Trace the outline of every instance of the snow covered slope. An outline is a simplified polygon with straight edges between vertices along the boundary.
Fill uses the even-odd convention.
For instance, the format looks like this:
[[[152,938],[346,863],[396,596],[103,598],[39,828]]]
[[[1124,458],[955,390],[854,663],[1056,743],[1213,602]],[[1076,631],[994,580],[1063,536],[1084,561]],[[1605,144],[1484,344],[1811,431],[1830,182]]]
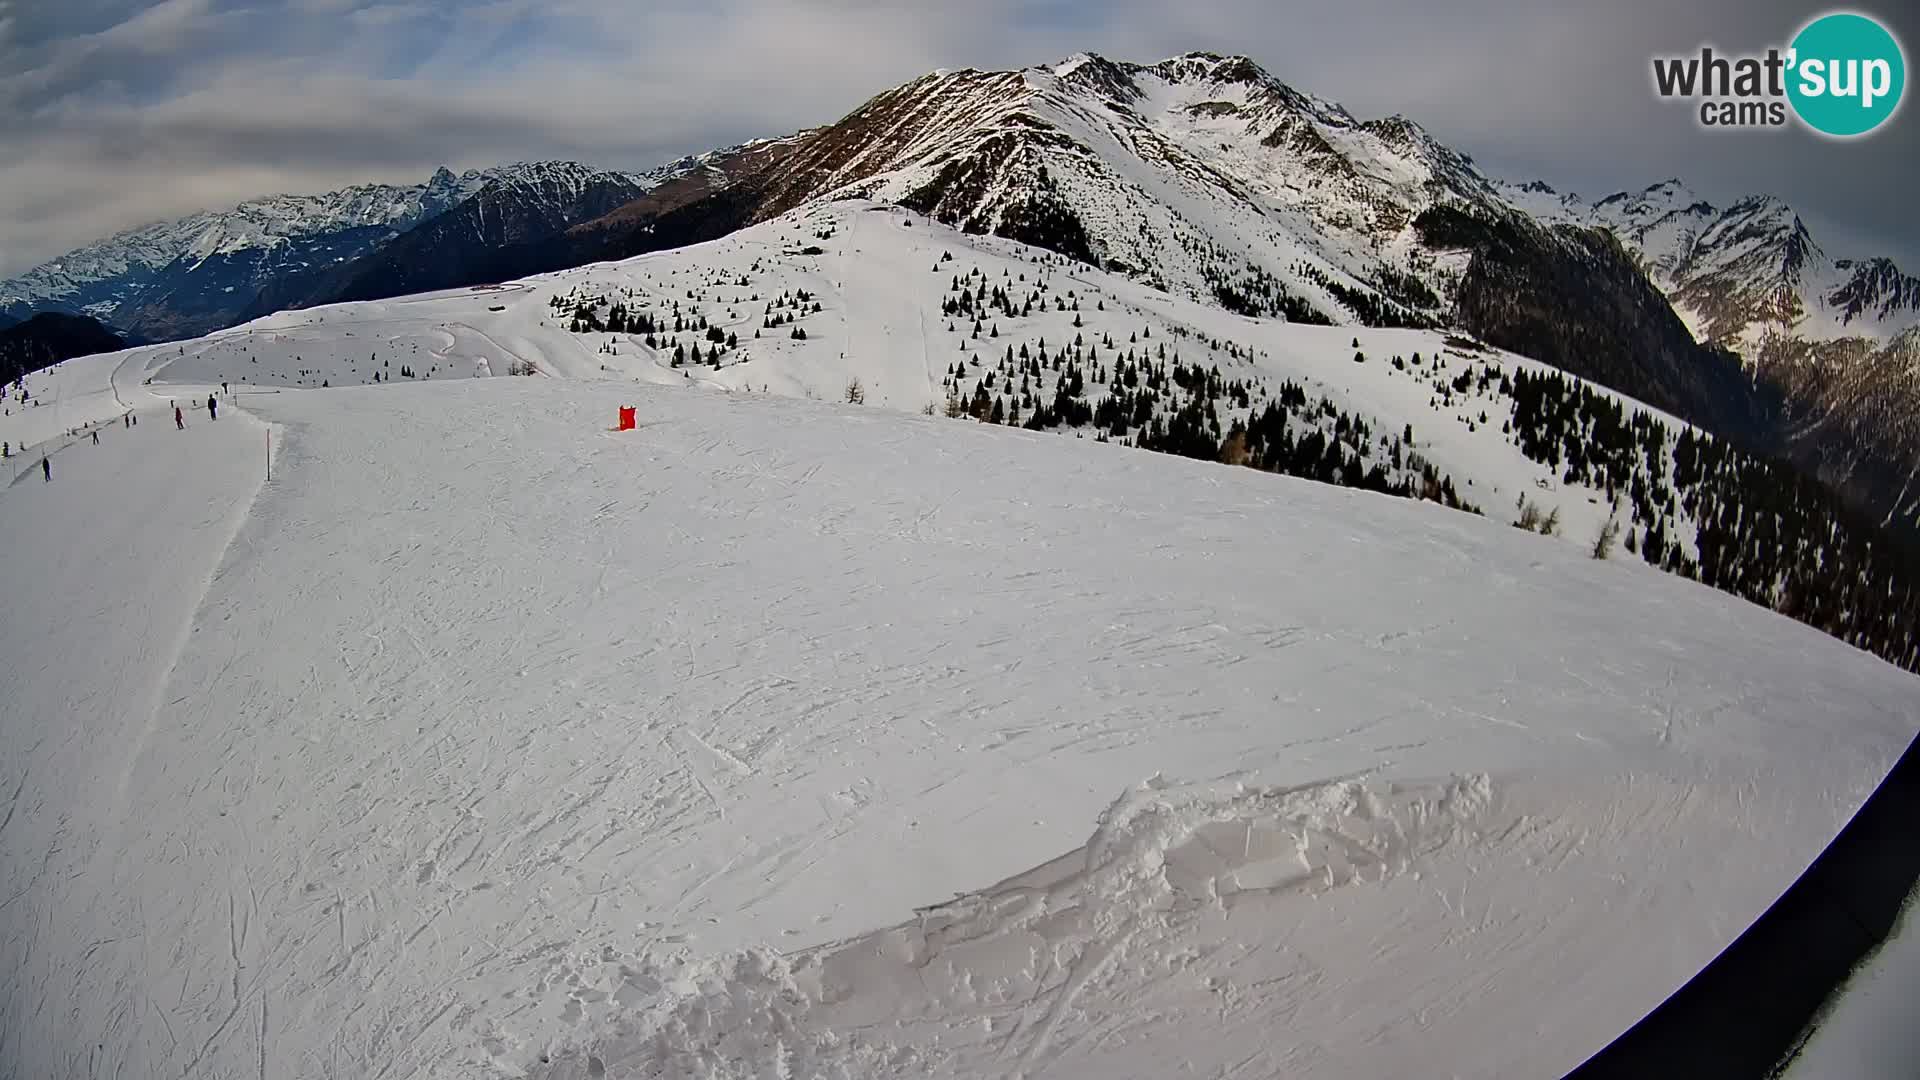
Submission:
[[[1346,448],[1347,483],[1378,464],[1387,483],[1421,485],[1425,465],[1464,502],[1509,519],[1521,498],[1562,515],[1561,538],[1584,547],[1615,510],[1606,481],[1528,458],[1508,427],[1516,403],[1502,376],[1552,374],[1541,365],[1434,331],[1324,327],[1246,318],[999,238],[966,235],[895,207],[854,200],[811,206],[713,243],[489,287],[279,313],[206,338],[133,351],[159,380],[199,384],[316,387],[536,371],[549,376],[688,384],[841,401],[856,380],[868,405],[918,412],[985,402],[1015,426],[1054,414],[1045,426],[1070,434],[1139,440],[1168,435],[1182,410],[1205,397],[1198,388],[1172,387],[1144,406],[1119,369],[1131,363],[1217,372],[1219,392],[1202,404],[1204,436],[1218,443],[1272,405],[1286,413],[1292,439],[1317,431]],[[1088,417],[1058,415],[1060,388],[1078,370]],[[1682,546],[1692,543],[1690,517],[1676,506],[1662,526]],[[1094,418],[1109,401],[1127,401],[1126,431]],[[1654,525],[1624,501],[1618,515],[1624,527]],[[1675,438],[1686,426],[1662,416]]]
[[[55,481],[24,480],[0,495],[0,798],[0,1072],[24,1076],[1033,1076],[1558,1074],[1622,1030],[1736,935],[1828,841],[1920,726],[1912,678],[1802,626],[1634,563],[1606,562],[1443,507],[1049,435],[854,406],[624,382],[505,378],[241,395],[217,422],[115,428],[55,456]],[[275,477],[262,484],[263,422],[276,434]],[[620,404],[638,405],[638,431],[606,430]]]
[[[1540,531],[1588,551],[1605,548],[1702,581],[1803,620],[1910,669],[1920,666],[1920,596],[1898,549],[1859,525],[1820,487],[1622,396],[1445,331],[1315,326],[1244,317],[1004,239],[964,234],[897,207],[848,199],[806,207],[712,243],[495,286],[280,313],[204,339],[134,350],[122,386],[148,378],[199,385],[323,387],[514,374],[683,385],[834,400],[979,420],[1135,446],[1440,502]]]

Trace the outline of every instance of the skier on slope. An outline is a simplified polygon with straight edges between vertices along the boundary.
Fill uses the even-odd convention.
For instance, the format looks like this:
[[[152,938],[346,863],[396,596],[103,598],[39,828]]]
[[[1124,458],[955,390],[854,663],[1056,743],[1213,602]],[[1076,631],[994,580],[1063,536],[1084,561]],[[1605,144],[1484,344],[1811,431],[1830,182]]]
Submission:
[[[50,466],[50,458],[43,456],[42,463],[43,475],[46,482],[50,482],[51,477]]]
[[[98,428],[94,428],[91,433],[92,442],[95,446],[99,444],[99,433]]]
[[[211,420],[217,420],[217,401],[215,396],[210,394],[207,405]]]
[[[180,406],[176,403],[175,414],[176,424],[177,430],[184,430],[184,417]]]

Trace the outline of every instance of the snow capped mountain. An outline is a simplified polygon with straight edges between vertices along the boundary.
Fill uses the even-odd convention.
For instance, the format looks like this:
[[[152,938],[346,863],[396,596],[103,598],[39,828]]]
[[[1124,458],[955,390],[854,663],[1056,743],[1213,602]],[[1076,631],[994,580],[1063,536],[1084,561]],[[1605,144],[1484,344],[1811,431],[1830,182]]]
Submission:
[[[456,207],[490,187],[564,201],[600,178],[629,184],[635,192],[654,182],[649,177],[607,172],[571,162],[538,162],[508,165],[456,175],[443,167],[419,186],[361,185],[317,195],[276,195],[248,201],[224,211],[211,211],[131,230],[60,257],[0,285],[0,308],[21,316],[40,309],[85,312],[156,338],[187,336],[228,325],[263,287],[288,276],[319,271],[357,259],[397,236]]]
[[[64,307],[107,317],[162,271],[178,262],[199,263],[213,256],[263,248],[286,247],[312,237],[373,227],[403,229],[444,210],[476,191],[486,180],[478,171],[459,178],[443,168],[424,184],[410,186],[362,185],[316,195],[276,195],[248,201],[225,211],[210,211],[134,229],[76,250],[0,285],[0,304],[9,307]]]
[[[1694,193],[1673,178],[1636,193],[1618,192],[1588,204],[1572,194],[1546,199],[1524,185],[1500,185],[1511,201],[1539,218],[1608,227],[1641,258],[1647,270],[1703,339],[1732,347],[1757,360],[1769,335],[1826,341],[1858,336],[1883,343],[1920,323],[1920,282],[1884,258],[1861,260],[1830,257],[1790,205],[1771,195],[1748,196],[1721,208]]]
[[[834,125],[801,137],[798,146],[751,181],[759,199],[752,216],[762,220],[816,198],[864,197],[896,202],[962,228],[1027,241],[1134,276],[1179,295],[1297,321],[1432,326],[1444,315],[1445,269],[1409,241],[1409,223],[1436,200],[1500,210],[1493,187],[1472,165],[1402,117],[1360,122],[1340,106],[1289,87],[1244,58],[1195,53],[1146,66],[1090,55],[1023,71],[935,73],[877,96]]]
[[[629,203],[679,175],[702,168],[703,158],[684,158],[641,175],[603,171],[572,162],[549,162],[495,170],[473,194],[451,209],[357,257],[267,282],[239,313],[246,317],[291,307],[384,297],[512,277],[519,270],[512,257],[525,246],[545,243],[577,223],[596,218]]]

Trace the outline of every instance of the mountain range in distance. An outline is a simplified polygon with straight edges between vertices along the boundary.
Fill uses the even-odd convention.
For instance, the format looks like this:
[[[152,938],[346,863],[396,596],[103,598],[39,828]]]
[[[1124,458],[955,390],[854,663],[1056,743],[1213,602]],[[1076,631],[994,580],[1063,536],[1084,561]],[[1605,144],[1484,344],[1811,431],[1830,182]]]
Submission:
[[[1339,105],[1286,85],[1246,58],[1193,53],[1146,65],[1087,55],[1020,71],[940,71],[880,93],[837,121],[788,136],[711,151],[636,174],[556,161],[434,175],[419,186],[365,185],[314,196],[274,196],[123,233],[64,255],[0,285],[0,316],[48,310],[86,315],[155,341],[191,337],[281,310],[487,283],[710,240],[817,200],[865,198],[899,205],[961,230],[1019,240],[1248,317],[1364,327],[1451,327],[1598,382],[1814,474],[1879,522],[1920,523],[1920,378],[1920,281],[1885,259],[1829,256],[1787,204],[1759,195],[1717,206],[1675,180],[1591,201],[1543,185],[1495,178],[1403,116],[1360,120]]]

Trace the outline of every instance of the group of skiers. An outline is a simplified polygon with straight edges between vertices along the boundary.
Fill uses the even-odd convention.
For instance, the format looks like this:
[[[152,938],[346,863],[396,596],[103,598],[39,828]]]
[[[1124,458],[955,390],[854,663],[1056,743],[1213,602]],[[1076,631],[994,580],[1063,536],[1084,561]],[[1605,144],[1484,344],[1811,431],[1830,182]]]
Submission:
[[[210,393],[206,401],[206,406],[210,420],[218,420],[218,395]],[[176,430],[185,430],[185,418],[182,406],[176,400],[174,411]],[[51,478],[50,455],[43,454],[41,462],[43,481],[50,482]],[[137,414],[130,410],[123,415],[123,427],[130,428],[138,424]],[[96,425],[91,431],[91,439],[94,445],[99,445],[99,429]],[[227,392],[227,383],[222,383],[222,392]]]

